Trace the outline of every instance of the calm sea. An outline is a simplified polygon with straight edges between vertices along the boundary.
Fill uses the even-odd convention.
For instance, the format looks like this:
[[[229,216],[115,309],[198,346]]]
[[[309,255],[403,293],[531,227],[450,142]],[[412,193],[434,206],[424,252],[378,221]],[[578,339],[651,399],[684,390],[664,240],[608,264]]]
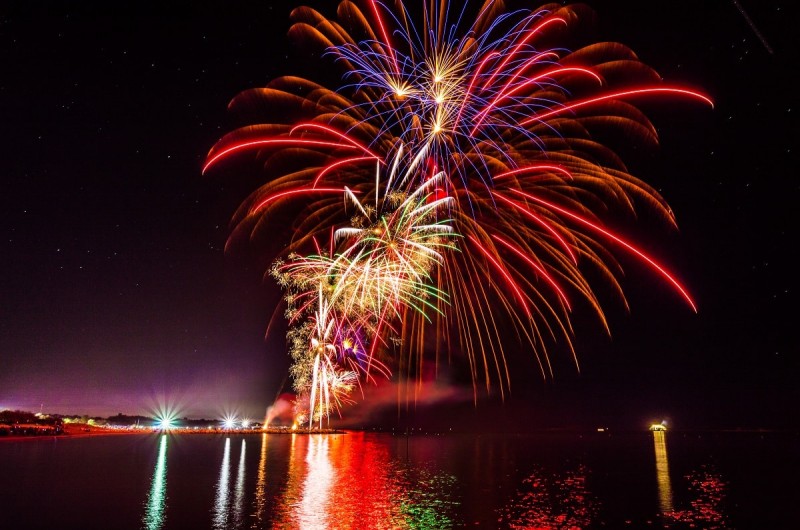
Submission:
[[[354,432],[339,435],[239,434],[130,435],[16,440],[0,440],[0,529],[178,529],[323,528],[360,529],[407,528],[744,528],[763,529],[800,528],[800,487],[798,483],[798,434],[779,433],[586,433],[522,435],[400,435]]]

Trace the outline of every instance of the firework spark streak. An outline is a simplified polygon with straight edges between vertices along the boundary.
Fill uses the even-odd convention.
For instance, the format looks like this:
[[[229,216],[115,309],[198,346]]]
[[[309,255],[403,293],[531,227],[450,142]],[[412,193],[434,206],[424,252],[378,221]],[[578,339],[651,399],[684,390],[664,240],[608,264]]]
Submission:
[[[389,378],[400,365],[400,375],[420,374],[432,341],[466,356],[476,391],[482,378],[488,391],[493,381],[503,394],[511,382],[501,335],[513,335],[529,345],[545,378],[553,375],[548,349],[550,343],[565,343],[573,358],[571,314],[576,300],[582,299],[608,329],[601,302],[586,278],[597,273],[627,307],[620,279],[624,268],[614,252],[620,250],[654,270],[695,312],[697,306],[678,277],[613,228],[646,207],[675,227],[674,215],[657,191],[632,175],[611,147],[597,141],[595,132],[617,131],[648,146],[657,143],[656,129],[635,104],[666,96],[711,106],[709,97],[690,87],[667,84],[624,45],[612,43],[579,44],[581,24],[593,15],[585,5],[548,4],[537,9],[505,12],[495,0],[452,8],[447,1],[421,3],[421,12],[412,12],[400,2],[344,1],[339,4],[335,21],[306,6],[293,10],[290,36],[340,67],[343,81],[335,90],[299,77],[283,77],[234,97],[229,107],[242,114],[256,108],[268,120],[226,134],[209,152],[203,172],[218,171],[231,165],[258,162],[267,179],[235,213],[232,239],[276,231],[275,219],[295,218],[291,234],[270,272],[284,290],[292,375],[299,405],[298,416],[318,425],[352,399],[353,392],[376,375]]]

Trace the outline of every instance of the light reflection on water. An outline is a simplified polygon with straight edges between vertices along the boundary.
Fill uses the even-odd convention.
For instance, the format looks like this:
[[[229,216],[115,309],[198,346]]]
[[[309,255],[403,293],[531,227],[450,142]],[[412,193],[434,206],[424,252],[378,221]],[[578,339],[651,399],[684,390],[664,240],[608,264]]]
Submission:
[[[727,518],[723,512],[722,506],[726,496],[727,484],[718,473],[711,471],[704,466],[699,470],[693,470],[683,478],[688,482],[686,489],[691,499],[681,504],[680,509],[675,509],[673,501],[673,492],[671,483],[666,441],[666,431],[653,431],[656,466],[656,477],[658,486],[659,502],[660,509],[667,522],[683,523],[691,528],[718,529],[728,528]]]
[[[242,437],[240,446],[239,459],[237,468],[235,485],[231,486],[231,439],[226,437],[219,477],[217,484],[214,505],[212,510],[213,516],[213,528],[221,530],[236,529],[243,527],[244,517],[244,503],[246,492],[246,440]]]
[[[308,447],[305,460],[307,467],[306,477],[303,484],[299,502],[296,506],[294,518],[300,529],[330,528],[328,504],[332,497],[331,493],[334,477],[334,470],[328,455],[329,436],[311,436],[308,440]]]
[[[388,433],[351,433],[339,435],[241,434],[160,434],[0,440],[0,529],[34,530],[78,527],[84,530],[172,530],[301,528],[300,514],[328,524],[333,528],[510,528],[517,527],[646,528],[680,530],[695,528],[800,528],[800,511],[796,510],[799,433],[722,432],[684,433],[672,431],[665,434],[670,489],[660,488],[653,433],[548,433],[525,435],[394,436]],[[662,511],[663,492],[671,491],[672,511]]]
[[[167,451],[167,435],[163,434],[160,439],[157,459],[149,493],[146,503],[146,511],[143,520],[145,530],[158,530],[162,528],[165,520],[165,510],[167,498],[166,493]]]
[[[545,472],[541,469],[524,479],[513,500],[505,508],[501,509],[499,521],[505,523],[507,528],[520,529],[538,528],[542,529],[571,528],[586,528],[594,521],[597,511],[597,501],[587,487],[588,467],[581,465],[576,469],[560,473]]]
[[[677,522],[683,523],[693,528],[702,528],[712,530],[729,528],[728,519],[723,510],[723,505],[727,492],[727,484],[719,473],[702,465],[699,470],[694,470],[684,477],[688,484],[687,489],[692,498],[688,504],[682,509],[674,511],[668,514],[669,518]]]
[[[433,473],[421,467],[404,466],[392,457],[388,446],[374,443],[362,433],[352,433],[345,435],[293,435],[289,451],[288,476],[285,489],[272,517],[271,527],[304,529],[335,528],[401,529],[406,528],[451,528],[458,505],[452,499],[452,490],[456,483],[455,478],[445,473]],[[253,516],[256,521],[268,521],[270,517],[257,511]]]
[[[673,501],[672,488],[670,479],[666,440],[666,433],[663,431],[653,431],[654,446],[656,465],[656,476],[658,487],[660,508],[662,513],[666,514],[673,511]]]
[[[267,479],[266,465],[267,463],[267,451],[268,435],[265,433],[261,435],[261,446],[257,476],[257,481],[253,505],[253,515],[255,518],[251,527],[254,528],[260,528],[265,518],[265,513],[267,501],[266,485]]]
[[[242,523],[243,504],[245,492],[245,464],[246,442],[243,438],[241,442],[240,458],[238,466],[237,479],[235,487],[235,493],[233,510],[234,526],[236,528],[240,528]]]
[[[229,485],[230,463],[230,450],[231,442],[230,438],[225,438],[224,450],[219,479],[217,484],[215,501],[213,509],[213,526],[215,529],[222,530],[227,528],[228,518]]]
[[[410,443],[407,438],[354,433],[330,435],[260,435],[206,439],[219,459],[219,442],[224,443],[213,493],[209,491],[211,526],[216,529],[267,528],[314,529],[318,528],[425,529],[464,527],[531,528],[588,528],[609,523],[608,514],[598,515],[606,508],[596,490],[599,481],[584,458],[548,461],[531,455],[524,465],[509,465],[517,454],[504,443],[462,443],[456,438],[445,440],[419,438]],[[666,528],[727,528],[730,519],[723,513],[728,483],[712,468],[700,467],[679,479],[678,493],[673,492],[665,433],[653,432],[656,492],[661,524]],[[167,435],[159,437],[157,458],[141,522],[145,530],[169,530],[165,515],[167,506]],[[658,527],[658,515],[639,512],[637,521]],[[247,454],[247,440],[261,444],[256,453]],[[463,458],[442,451],[461,450]],[[238,462],[234,460],[235,447],[239,447]],[[483,488],[476,487],[483,481],[490,482]],[[250,465],[255,473],[246,472]]]

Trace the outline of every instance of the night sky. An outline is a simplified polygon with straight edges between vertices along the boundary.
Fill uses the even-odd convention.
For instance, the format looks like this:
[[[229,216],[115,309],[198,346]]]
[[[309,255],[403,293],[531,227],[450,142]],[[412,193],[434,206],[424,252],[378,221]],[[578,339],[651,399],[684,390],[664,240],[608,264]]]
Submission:
[[[217,417],[234,412],[259,419],[278,393],[289,389],[287,356],[282,331],[263,336],[281,294],[270,280],[261,281],[265,258],[255,248],[223,253],[232,214],[257,183],[223,171],[204,177],[199,168],[214,141],[240,124],[225,108],[237,93],[283,75],[308,74],[313,60],[292,48],[286,36],[292,2],[262,1],[167,11],[149,2],[94,8],[65,3],[12,2],[0,8],[0,160],[0,407],[96,415],[149,413],[159,405],[173,404],[188,417]],[[624,259],[631,314],[611,301],[606,306],[613,337],[585,315],[575,315],[580,375],[557,345],[551,352],[559,358],[555,381],[542,381],[531,353],[510,347],[514,374],[511,398],[480,392],[477,407],[463,377],[465,362],[457,358],[431,391],[432,400],[398,408],[382,396],[389,413],[373,414],[363,405],[344,413],[367,424],[469,426],[486,429],[532,426],[610,425],[635,428],[661,418],[683,427],[785,427],[796,417],[798,362],[796,245],[800,242],[800,183],[796,163],[798,148],[797,30],[790,2],[742,2],[730,2],[588,2],[597,11],[596,40],[616,40],[629,46],[669,82],[701,88],[715,100],[715,109],[677,102],[641,105],[662,136],[658,151],[623,151],[632,173],[658,188],[674,210],[681,230],[674,234],[645,216],[627,234],[679,273],[700,305],[696,315],[642,266]],[[336,2],[308,2],[332,17]],[[288,239],[287,228],[278,226],[275,237]]]

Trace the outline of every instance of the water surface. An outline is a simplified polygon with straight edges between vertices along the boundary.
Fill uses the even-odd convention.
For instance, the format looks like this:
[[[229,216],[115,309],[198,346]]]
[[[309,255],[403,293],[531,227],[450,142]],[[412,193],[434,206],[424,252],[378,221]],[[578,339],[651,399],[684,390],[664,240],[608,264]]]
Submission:
[[[399,435],[354,432],[333,435],[243,434],[122,435],[73,438],[67,437],[0,441],[0,528],[172,529],[362,528],[800,528],[796,505],[800,491],[796,482],[798,435],[782,433],[552,433],[533,435]]]

